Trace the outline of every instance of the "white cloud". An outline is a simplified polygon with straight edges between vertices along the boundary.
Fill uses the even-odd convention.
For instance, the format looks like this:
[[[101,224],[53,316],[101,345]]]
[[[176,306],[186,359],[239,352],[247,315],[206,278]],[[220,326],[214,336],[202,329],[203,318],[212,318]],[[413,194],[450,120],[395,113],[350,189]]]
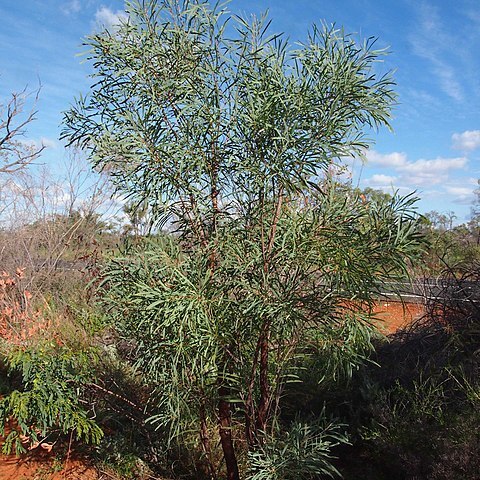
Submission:
[[[446,33],[446,29],[440,20],[438,13],[436,8],[426,3],[421,3],[418,9],[420,19],[415,32],[410,38],[410,42],[413,48],[415,54],[429,62],[433,72],[443,92],[458,102],[461,102],[465,97],[462,85],[458,79],[462,77],[457,73],[457,69],[453,65],[452,57],[457,58],[459,55],[455,55],[456,43],[452,37]]]
[[[466,167],[468,160],[463,156],[458,158],[439,158],[431,160],[427,160],[421,159],[414,162],[409,162],[398,169],[401,174],[401,179],[410,185],[419,186],[426,186],[437,185],[446,182],[449,178],[450,171],[460,170]]]
[[[365,179],[365,184],[367,184],[370,186],[386,186],[391,185],[395,183],[397,179],[397,177],[381,174],[375,174],[370,178],[366,180]]]
[[[459,78],[457,72],[451,67],[442,61],[436,59],[435,63],[437,64],[435,70],[437,74],[442,88],[445,93],[455,100],[459,102],[464,99],[463,88],[457,80]]]
[[[20,140],[20,143],[26,147],[33,150],[37,150],[41,148],[43,146],[47,148],[55,149],[58,146],[56,141],[52,139],[45,137],[41,137],[40,139],[36,139],[30,138]]]
[[[477,10],[473,10],[473,9],[467,12],[468,19],[469,18],[476,26],[480,27],[480,12]]]
[[[446,186],[445,189],[449,194],[457,196],[469,196],[473,194],[473,188],[464,187],[456,186]]]
[[[453,147],[455,149],[467,152],[468,151],[472,151],[476,149],[480,148],[480,130],[468,130],[461,133],[455,133],[452,135]]]
[[[113,11],[107,7],[103,6],[95,12],[95,23],[107,29],[115,29],[120,24],[122,20],[126,20],[127,16],[125,12],[121,10]]]
[[[471,178],[469,179],[463,179],[462,184],[458,183],[447,185],[445,187],[445,192],[451,196],[451,201],[456,204],[465,205],[471,205],[474,199],[474,192],[477,186],[477,182],[476,179]]]
[[[407,157],[405,153],[394,152],[387,154],[382,154],[373,150],[368,150],[366,156],[368,162],[376,165],[395,168],[407,164]]]
[[[469,161],[466,157],[426,159],[421,159],[414,161],[409,161],[405,153],[394,152],[387,154],[383,154],[373,150],[366,153],[367,160],[373,165],[384,167],[394,171],[397,176],[392,176],[388,174],[379,174],[375,175],[368,180],[373,185],[375,181],[377,185],[385,184],[406,185],[410,187],[429,186],[440,184],[447,181],[452,171],[464,169]]]
[[[58,146],[56,141],[52,139],[45,137],[41,137],[40,140],[40,144],[45,146],[46,148],[50,148],[54,149]]]
[[[397,169],[403,173],[414,174],[441,174],[453,170],[461,169],[465,167],[468,161],[466,157],[459,157],[457,158],[438,158],[431,160],[420,159],[413,162],[408,162]]]
[[[81,5],[79,0],[71,0],[63,3],[64,4],[60,7],[63,13],[67,15],[78,13],[81,9]]]

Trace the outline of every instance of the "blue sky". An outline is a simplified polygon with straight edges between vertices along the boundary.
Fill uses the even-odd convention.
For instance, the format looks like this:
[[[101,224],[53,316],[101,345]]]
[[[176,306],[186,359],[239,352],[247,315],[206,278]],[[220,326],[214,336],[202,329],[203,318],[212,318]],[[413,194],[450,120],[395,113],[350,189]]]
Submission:
[[[292,40],[303,39],[311,23],[324,21],[341,26],[363,38],[376,35],[379,47],[389,47],[391,53],[385,60],[382,70],[394,69],[400,104],[394,109],[393,132],[382,131],[375,135],[376,144],[367,154],[368,161],[363,167],[360,161],[352,165],[353,181],[363,187],[369,186],[390,191],[397,189],[405,193],[416,190],[421,198],[420,211],[455,211],[458,223],[468,220],[474,190],[480,175],[480,0],[432,0],[426,1],[404,0],[233,0],[228,8],[235,13],[258,13],[269,9],[273,31],[284,32]],[[26,85],[32,91],[42,84],[36,122],[29,127],[27,139],[48,146],[41,160],[54,166],[64,163],[65,153],[58,139],[62,114],[77,95],[88,91],[90,66],[81,62],[82,38],[100,26],[112,24],[122,15],[123,1],[117,0],[0,0],[0,13],[2,24],[0,31],[0,100],[5,101],[11,92],[22,90]]]

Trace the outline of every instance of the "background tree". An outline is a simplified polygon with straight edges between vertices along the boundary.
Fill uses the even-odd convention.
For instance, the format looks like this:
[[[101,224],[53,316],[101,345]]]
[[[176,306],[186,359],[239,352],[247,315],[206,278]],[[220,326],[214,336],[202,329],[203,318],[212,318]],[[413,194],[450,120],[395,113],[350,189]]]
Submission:
[[[443,213],[432,210],[434,211],[426,212],[425,216],[430,224],[431,228],[440,230],[441,231],[446,231],[449,221],[447,215]]]
[[[33,97],[33,107],[25,113],[25,109],[29,95],[25,89],[19,93],[12,93],[11,98],[5,103],[0,103],[0,173],[15,173],[24,168],[36,159],[44,149],[45,145],[37,146],[30,142],[23,140],[28,125],[35,120],[36,111],[35,108],[38,98],[39,91],[35,92]]]
[[[70,152],[60,173],[54,172],[46,166],[30,166],[8,176],[0,190],[0,263],[2,270],[13,272],[18,268],[26,268],[25,277],[22,281],[32,294],[41,298],[51,293],[67,302],[79,296],[75,289],[84,283],[82,269],[99,250],[110,248],[116,243],[112,230],[111,220],[119,207],[111,197],[112,191],[106,176],[97,175],[79,152]]]
[[[369,143],[366,134],[373,128],[387,125],[394,96],[391,77],[377,75],[373,68],[383,52],[374,50],[372,38],[360,45],[339,29],[313,27],[306,41],[295,48],[279,35],[270,35],[267,19],[228,18],[226,13],[204,2],[127,2],[128,17],[113,34],[107,31],[86,38],[96,84],[66,113],[64,138],[88,151],[92,164],[109,172],[119,189],[137,203],[146,202],[157,226],[167,225],[176,232],[146,250],[113,260],[105,272],[103,297],[120,331],[136,340],[138,347],[136,361],[154,390],[157,414],[151,419],[173,439],[185,441],[192,430],[197,431],[211,479],[218,475],[212,435],[216,423],[228,479],[239,479],[238,444],[246,442],[256,466],[268,461],[269,449],[285,430],[280,418],[282,393],[288,379],[297,378],[307,359],[328,349],[331,369],[351,371],[368,348],[371,329],[368,312],[378,282],[405,273],[405,258],[414,254],[418,242],[412,198],[366,203],[354,195],[347,198],[333,194],[328,182],[318,183],[328,175],[330,166],[344,156],[361,154]],[[333,474],[327,448],[303,460],[310,474]],[[316,430],[312,444],[321,445],[324,430]]]
[[[130,223],[124,227],[124,232],[128,234],[128,233],[132,233],[136,236],[146,236],[150,228],[148,214],[148,204],[145,200],[139,204],[136,204],[132,202],[127,202],[123,208],[123,212],[127,217]]]
[[[471,209],[471,214],[470,218],[469,225],[475,236],[477,245],[480,245],[480,180],[478,181],[479,187],[473,191],[475,196]]]

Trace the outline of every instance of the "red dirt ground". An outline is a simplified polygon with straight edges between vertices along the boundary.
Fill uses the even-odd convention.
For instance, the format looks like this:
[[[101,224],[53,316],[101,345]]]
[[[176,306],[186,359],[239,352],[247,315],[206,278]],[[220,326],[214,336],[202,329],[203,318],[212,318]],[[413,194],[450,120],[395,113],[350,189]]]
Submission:
[[[0,480],[98,480],[101,478],[95,469],[83,461],[75,458],[69,460],[65,467],[60,470],[56,467],[55,456],[53,452],[49,453],[45,452],[34,452],[24,456],[18,457],[14,455],[0,455]]]
[[[403,304],[400,302],[387,302],[380,302],[374,309],[374,312],[379,320],[379,328],[383,333],[388,334],[393,333],[403,326],[407,325],[424,314],[424,306],[420,304],[407,303]]]
[[[99,476],[97,470],[93,467],[83,458],[75,454],[75,451],[71,451],[67,458],[59,459],[58,452],[53,444],[46,443],[32,449],[19,457],[14,454],[6,455],[0,454],[0,480],[101,480],[103,476]],[[9,434],[14,423],[8,424],[5,429],[5,435]],[[0,445],[3,444],[3,438],[0,436]],[[114,476],[108,476],[114,480]],[[26,448],[28,444],[23,444]]]

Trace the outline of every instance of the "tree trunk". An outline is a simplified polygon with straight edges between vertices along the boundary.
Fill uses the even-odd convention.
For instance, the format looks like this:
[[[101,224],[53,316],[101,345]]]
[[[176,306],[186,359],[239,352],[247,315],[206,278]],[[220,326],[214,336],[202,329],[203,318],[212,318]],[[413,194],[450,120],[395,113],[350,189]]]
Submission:
[[[240,480],[237,460],[233,442],[231,427],[232,427],[231,416],[231,408],[229,402],[224,399],[228,396],[228,389],[224,386],[220,386],[219,391],[220,400],[218,405],[219,417],[219,433],[227,471],[226,480]]]
[[[212,455],[208,430],[206,417],[204,405],[200,407],[200,436],[201,442],[206,458],[208,471],[211,479],[216,480],[217,477],[214,463],[212,459]]]
[[[226,400],[229,396],[231,390],[226,386],[220,383],[218,392],[219,396],[218,410],[219,416],[219,433],[227,471],[226,480],[240,480],[237,460],[232,435],[231,404]],[[209,259],[209,266],[213,274],[215,270],[217,262],[217,232],[219,211],[218,200],[219,192],[217,183],[218,181],[218,163],[216,159],[216,149],[214,144],[212,144],[212,154],[211,183],[210,197],[212,208],[212,221],[210,237],[213,238],[214,244]]]
[[[270,400],[270,392],[268,374],[268,361],[270,337],[270,321],[266,321],[262,329],[260,341],[260,357],[259,368],[260,398],[256,421],[256,428],[257,432],[265,432],[267,423]]]

